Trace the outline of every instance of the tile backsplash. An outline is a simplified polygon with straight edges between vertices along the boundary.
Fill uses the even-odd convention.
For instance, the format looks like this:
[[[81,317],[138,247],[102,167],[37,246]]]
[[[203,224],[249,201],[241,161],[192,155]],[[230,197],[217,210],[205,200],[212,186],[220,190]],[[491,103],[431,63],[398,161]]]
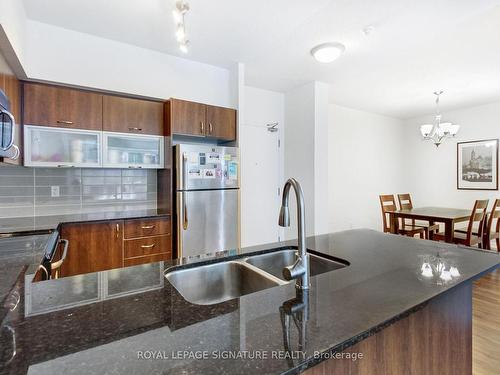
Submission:
[[[45,168],[30,168],[0,165],[0,218],[3,223],[8,218],[33,217],[109,211],[156,209],[156,182],[157,174],[156,170],[136,169],[89,169],[71,168],[67,169]]]

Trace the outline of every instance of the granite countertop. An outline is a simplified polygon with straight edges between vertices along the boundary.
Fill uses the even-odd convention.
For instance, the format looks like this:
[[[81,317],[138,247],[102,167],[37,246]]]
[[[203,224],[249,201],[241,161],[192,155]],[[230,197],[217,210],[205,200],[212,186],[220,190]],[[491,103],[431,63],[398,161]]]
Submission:
[[[368,230],[353,230],[309,238],[306,245],[312,252],[338,258],[350,263],[347,267],[312,277],[309,295],[309,319],[307,323],[305,351],[298,352],[298,331],[293,323],[290,338],[292,356],[280,358],[285,352],[281,316],[282,306],[297,297],[293,283],[267,289],[214,305],[195,305],[187,302],[163,276],[164,271],[219,261],[221,257],[203,257],[185,265],[185,259],[150,264],[35,283],[30,283],[31,275],[19,278],[13,290],[21,297],[17,304],[12,301],[6,305],[9,310],[2,323],[0,373],[19,374],[91,373],[126,374],[292,374],[318,363],[315,353],[340,351],[425,305],[429,300],[450,289],[497,267],[500,260],[498,255],[452,245],[386,234]],[[441,259],[454,266],[459,273],[446,282],[420,276],[423,262],[433,262]],[[290,248],[294,241],[243,249],[239,254],[226,253],[226,260],[269,251],[274,248]],[[205,359],[194,359],[195,355],[209,357]],[[257,358],[257,351],[267,359]],[[238,354],[238,358],[222,358]]]
[[[116,211],[109,211],[86,213],[79,213],[63,215],[42,216],[30,217],[21,217],[0,219],[0,236],[3,234],[15,234],[21,232],[49,232],[56,229],[60,223],[66,223],[111,220],[128,219],[161,216],[167,216],[170,214],[161,214],[155,209],[146,209],[144,210]]]
[[[5,298],[10,291],[21,274],[30,267],[39,265],[44,255],[46,245],[50,235],[46,234],[40,235],[5,238],[0,239],[0,302],[3,304]]]
[[[0,270],[2,275],[0,282],[0,302],[3,303],[12,287],[22,272],[32,272],[38,268],[45,253],[51,233],[55,231],[61,223],[91,222],[96,221],[125,219],[146,218],[154,217],[169,216],[169,214],[161,214],[155,209],[150,209],[146,210],[133,210],[120,212],[116,211],[107,211],[95,213],[83,213],[79,214],[17,218],[16,225],[23,221],[22,232],[13,231],[1,222],[3,220],[11,221],[11,219],[0,219]],[[0,305],[0,313],[2,308]]]

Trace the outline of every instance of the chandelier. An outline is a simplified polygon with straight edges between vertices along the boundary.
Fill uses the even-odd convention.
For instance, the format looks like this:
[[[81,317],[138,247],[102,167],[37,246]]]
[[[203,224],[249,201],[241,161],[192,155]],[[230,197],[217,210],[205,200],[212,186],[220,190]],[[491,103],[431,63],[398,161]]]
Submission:
[[[460,125],[453,124],[450,122],[442,122],[442,116],[440,112],[439,104],[440,100],[440,95],[442,95],[444,91],[437,91],[433,93],[436,95],[436,113],[435,117],[434,124],[425,124],[420,126],[420,131],[424,140],[428,140],[433,142],[437,147],[444,141],[448,138],[455,137],[458,132],[460,128]]]

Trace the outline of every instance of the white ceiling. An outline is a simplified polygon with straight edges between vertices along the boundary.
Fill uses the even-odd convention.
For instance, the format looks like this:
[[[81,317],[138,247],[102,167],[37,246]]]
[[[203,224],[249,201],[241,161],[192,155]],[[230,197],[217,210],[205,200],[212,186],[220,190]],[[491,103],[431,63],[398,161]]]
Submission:
[[[188,0],[191,8],[186,20],[187,31],[192,44],[187,58],[227,68],[237,60],[246,64],[246,84],[279,91],[285,91],[313,79],[331,84],[331,102],[400,118],[407,118],[433,111],[433,90],[444,89],[446,94],[442,99],[443,109],[485,103],[500,99],[500,0],[216,0]],[[29,18],[42,22],[180,56],[174,34],[174,26],[171,14],[175,0],[23,0]],[[323,65],[313,60],[308,51],[315,45],[327,41],[337,41],[346,45],[346,53],[332,64]],[[369,25],[374,25],[374,32],[366,37],[360,30]]]

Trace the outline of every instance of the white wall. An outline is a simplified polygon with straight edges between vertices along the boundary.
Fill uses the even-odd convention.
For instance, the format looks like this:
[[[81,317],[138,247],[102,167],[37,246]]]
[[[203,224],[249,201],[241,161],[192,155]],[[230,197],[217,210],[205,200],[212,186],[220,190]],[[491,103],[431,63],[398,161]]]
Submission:
[[[314,137],[315,105],[314,82],[293,89],[285,94],[285,122],[287,127],[284,139],[285,157],[285,163],[284,174],[285,180],[291,177],[296,178],[301,184],[303,190],[306,210],[306,235],[314,235]],[[296,227],[295,206],[295,196],[292,196],[290,200],[291,226],[285,232],[285,238],[297,238]]]
[[[314,232],[316,235],[329,233],[329,214],[328,210],[329,192],[328,178],[329,162],[328,153],[329,145],[328,138],[329,124],[328,120],[329,116],[329,85],[323,83],[315,82],[315,108],[314,143]]]
[[[238,81],[233,78],[237,76],[229,70],[197,62],[119,42],[34,21],[27,18],[21,0],[0,0],[0,46],[12,69],[22,78],[34,79],[158,98],[174,97],[229,107],[238,107]]]
[[[405,184],[403,172],[406,164],[405,160],[408,154],[403,145],[404,135],[404,129],[400,120],[371,113],[330,104],[329,109],[328,155],[329,165],[328,174],[329,198],[329,231],[332,232],[354,228],[369,228],[381,230],[382,225],[378,194],[396,194],[403,191]]]
[[[328,167],[327,151],[328,147],[326,140],[327,136],[328,102],[328,85],[320,82],[311,82],[293,89],[285,94],[285,116],[286,130],[284,146],[285,150],[285,179],[293,177],[299,181],[303,189],[306,211],[306,235],[322,234],[328,231],[327,209],[328,191],[326,178]],[[291,226],[285,232],[285,238],[293,238],[297,237],[295,211],[295,196],[290,198]]]
[[[278,138],[282,138],[285,130],[284,113],[284,94],[277,92],[246,86],[244,92],[244,120],[240,127],[241,183],[241,227],[242,233],[241,242],[243,247],[277,241],[278,236],[282,236],[282,232],[277,224],[280,201],[277,190],[283,183],[283,147],[278,148]],[[268,133],[266,124],[278,122],[278,133]]]
[[[4,57],[2,53],[0,51],[0,73],[3,73],[12,74],[12,71]]]
[[[25,59],[26,45],[26,24],[27,20],[22,0],[0,0],[0,25],[9,41],[18,59],[23,63]],[[6,41],[1,40],[2,44]],[[3,45],[1,47],[5,48]]]
[[[27,21],[27,37],[26,70],[29,77],[37,79],[153,97],[162,98],[175,97],[230,107],[235,101],[230,94],[235,92],[231,88],[231,74],[228,70],[146,49],[34,21]]]
[[[433,123],[433,114],[405,121],[405,144],[404,157],[407,164],[407,189],[411,192],[415,206],[444,206],[462,208],[471,208],[475,199],[493,199],[500,198],[499,191],[471,191],[457,190],[456,184],[457,156],[457,142],[500,138],[500,102],[495,103],[443,112],[443,120],[450,121],[461,125],[461,129],[456,139],[446,141],[437,148],[430,142],[421,140],[419,128],[422,123]]]

